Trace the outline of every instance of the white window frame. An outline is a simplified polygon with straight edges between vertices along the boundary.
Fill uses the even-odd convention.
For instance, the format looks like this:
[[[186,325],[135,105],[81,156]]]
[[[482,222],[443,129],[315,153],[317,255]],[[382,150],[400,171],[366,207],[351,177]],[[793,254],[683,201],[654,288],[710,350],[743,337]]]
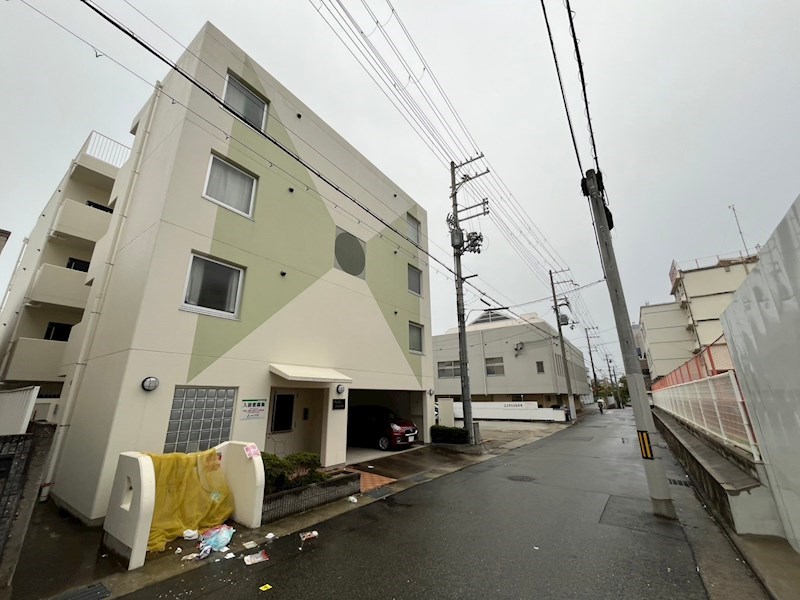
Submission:
[[[450,360],[448,361],[437,361],[437,378],[442,379],[456,378],[460,378],[460,360]],[[453,375],[441,375],[439,370],[443,368],[452,370]],[[446,364],[449,366],[442,367],[442,365]]]
[[[205,199],[222,207],[251,220],[254,211],[255,201],[258,182],[258,178],[250,173],[246,171],[227,159],[217,154],[212,152],[209,160],[202,196]],[[211,168],[215,159],[218,160],[239,171],[253,180],[253,184],[251,192],[250,205],[250,212],[246,213],[237,209],[222,201],[210,196],[207,192],[210,176]]]
[[[406,215],[406,220],[409,227],[409,238],[418,245],[421,245],[422,232],[421,221],[408,212]],[[415,241],[411,235],[411,229],[412,221],[415,226],[416,235],[416,239]]]
[[[485,363],[486,375],[489,377],[494,377],[505,376],[504,365],[504,361],[502,356],[498,357],[485,357]],[[490,367],[494,369],[498,367],[503,368],[503,373],[490,373],[489,371]],[[489,364],[489,361],[497,361],[500,360],[499,364]]]
[[[424,355],[424,350],[425,346],[424,341],[424,325],[417,323],[413,321],[409,321],[409,352],[413,354]],[[420,338],[420,343],[421,349],[419,350],[412,349],[410,345],[410,326],[415,326],[419,328],[421,333]]]
[[[423,274],[422,270],[416,267],[409,263],[408,264],[408,269],[413,270],[417,272],[419,276],[419,287],[420,291],[417,292],[409,288],[408,287],[408,291],[414,295],[421,297],[423,297]]]
[[[245,269],[198,253],[192,252],[188,263],[187,272],[183,289],[183,299],[180,310],[201,314],[234,320],[239,320],[242,300],[242,293]],[[239,271],[238,283],[236,294],[235,311],[232,313],[195,305],[187,303],[185,300],[190,281],[192,264],[195,257],[227,267]]]
[[[225,101],[229,82],[232,76],[238,83],[248,90],[255,96],[264,102],[264,108],[260,130],[262,133],[266,131],[266,124],[269,107],[269,101],[264,98],[258,93],[240,77],[234,74],[229,71],[226,76],[224,86],[222,98],[224,105],[230,108]],[[232,115],[247,125],[250,126],[245,120],[238,117],[235,113],[231,112]]]

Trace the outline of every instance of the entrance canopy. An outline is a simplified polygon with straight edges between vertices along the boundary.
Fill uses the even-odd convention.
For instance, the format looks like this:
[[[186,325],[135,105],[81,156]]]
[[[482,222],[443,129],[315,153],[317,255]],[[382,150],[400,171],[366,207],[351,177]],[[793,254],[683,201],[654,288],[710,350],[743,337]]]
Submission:
[[[351,378],[333,369],[322,367],[318,367],[299,365],[289,365],[272,363],[270,366],[270,371],[289,381],[327,383],[352,383]]]

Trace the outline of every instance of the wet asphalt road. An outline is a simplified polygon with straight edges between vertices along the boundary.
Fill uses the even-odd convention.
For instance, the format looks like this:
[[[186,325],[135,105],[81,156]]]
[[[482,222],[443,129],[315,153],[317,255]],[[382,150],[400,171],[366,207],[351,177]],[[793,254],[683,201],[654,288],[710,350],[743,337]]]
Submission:
[[[512,452],[418,486],[317,525],[321,537],[300,551],[296,534],[265,545],[272,560],[248,567],[239,559],[214,563],[125,597],[129,599],[212,598],[223,600],[251,598],[314,599],[319,598],[411,599],[502,598],[567,598],[696,599],[707,597],[681,525],[652,518],[630,409],[589,416],[580,424]],[[274,588],[266,593],[257,588],[267,582]]]

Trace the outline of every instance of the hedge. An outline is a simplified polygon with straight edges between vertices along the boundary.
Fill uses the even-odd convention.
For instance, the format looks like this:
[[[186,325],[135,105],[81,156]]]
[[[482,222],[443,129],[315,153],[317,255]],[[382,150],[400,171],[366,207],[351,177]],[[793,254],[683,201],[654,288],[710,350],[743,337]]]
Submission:
[[[450,427],[438,425],[431,426],[431,434],[432,442],[437,443],[462,444],[469,444],[469,435],[467,429],[456,427]]]

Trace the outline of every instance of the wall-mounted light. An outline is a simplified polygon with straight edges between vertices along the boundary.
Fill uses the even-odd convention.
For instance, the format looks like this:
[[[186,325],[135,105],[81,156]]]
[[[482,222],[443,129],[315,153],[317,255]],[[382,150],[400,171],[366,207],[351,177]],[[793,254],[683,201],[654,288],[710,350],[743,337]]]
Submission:
[[[339,384],[336,388],[336,392],[339,394],[343,394],[345,391],[345,387],[343,384]]]
[[[141,383],[142,389],[149,392],[155,390],[159,385],[159,381],[157,377],[149,376],[144,379]]]

